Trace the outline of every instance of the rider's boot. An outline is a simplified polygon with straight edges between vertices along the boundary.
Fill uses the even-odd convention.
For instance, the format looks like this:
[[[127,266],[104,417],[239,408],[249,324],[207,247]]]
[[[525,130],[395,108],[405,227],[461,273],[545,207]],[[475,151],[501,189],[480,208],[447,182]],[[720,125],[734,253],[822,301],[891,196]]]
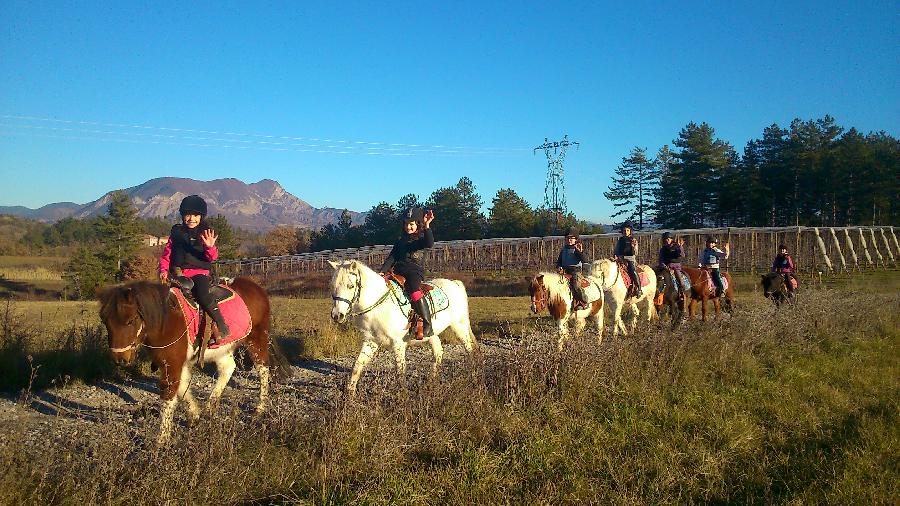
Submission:
[[[423,324],[423,333],[422,338],[433,336],[433,332],[431,319],[431,315],[424,297],[423,297],[415,301],[411,301],[411,305],[422,320]]]
[[[231,333],[217,304],[215,301],[207,311],[210,317],[215,323],[218,328],[219,334],[219,339],[224,340],[230,337]],[[210,344],[214,344],[216,342],[211,339]]]

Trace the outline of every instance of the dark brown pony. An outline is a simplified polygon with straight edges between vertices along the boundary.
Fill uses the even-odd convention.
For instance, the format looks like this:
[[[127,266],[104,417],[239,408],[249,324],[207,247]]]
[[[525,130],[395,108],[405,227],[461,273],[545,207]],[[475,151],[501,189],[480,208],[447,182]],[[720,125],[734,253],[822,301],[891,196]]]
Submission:
[[[721,299],[715,296],[715,289],[710,287],[711,274],[708,270],[683,266],[682,269],[688,276],[691,282],[691,297],[688,308],[688,318],[693,320],[696,304],[700,302],[703,322],[707,320],[707,316],[706,301],[712,300],[716,317],[718,318],[721,310],[730,311],[734,305],[733,283],[730,274],[726,272],[721,274],[727,281],[728,286],[724,295],[724,307],[723,309]]]
[[[678,289],[675,278],[670,270],[663,266],[657,266],[654,270],[657,276],[657,288],[656,301],[661,303],[655,304],[657,313],[661,317],[663,308],[668,308],[668,312],[671,318],[673,328],[679,325],[683,319],[687,304],[687,300],[690,295],[687,291]]]
[[[112,357],[119,363],[131,363],[135,358],[139,347],[146,348],[154,365],[160,372],[160,396],[163,403],[159,443],[164,445],[170,438],[174,411],[180,398],[185,400],[192,418],[199,418],[200,411],[189,389],[193,358],[199,350],[193,346],[180,305],[167,286],[147,281],[136,281],[106,288],[99,293],[101,306],[100,316],[107,329]],[[273,359],[279,363],[275,370],[280,377],[290,376],[290,366],[270,338],[270,304],[266,292],[249,278],[238,278],[229,286],[246,302],[252,321],[252,331],[243,339],[206,351],[205,358],[216,363],[218,374],[217,382],[209,400],[210,412],[214,409],[236,366],[233,353],[241,345],[245,346],[257,368],[260,380],[260,400],[256,412],[262,412],[267,408],[270,371]],[[270,346],[274,353],[270,356]]]

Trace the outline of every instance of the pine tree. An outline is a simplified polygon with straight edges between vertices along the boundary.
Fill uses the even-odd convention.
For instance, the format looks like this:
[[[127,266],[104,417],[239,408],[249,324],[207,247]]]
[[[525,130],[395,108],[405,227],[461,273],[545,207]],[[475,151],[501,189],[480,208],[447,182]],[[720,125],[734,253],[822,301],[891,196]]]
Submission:
[[[132,259],[140,246],[140,237],[142,226],[137,217],[137,211],[127,193],[121,190],[110,193],[110,201],[107,207],[107,216],[101,217],[96,224],[99,238],[102,245],[101,257],[115,271],[117,280],[120,276],[123,261]]]
[[[625,216],[625,221],[637,221],[637,229],[643,228],[645,223],[649,221],[650,211],[656,207],[654,203],[657,193],[657,187],[659,183],[659,172],[655,164],[646,158],[646,148],[634,147],[629,155],[622,158],[622,163],[618,166],[612,179],[613,183],[603,195],[618,209],[611,217]]]
[[[481,239],[484,226],[484,218],[480,211],[482,203],[481,197],[475,192],[475,186],[469,178],[463,176],[454,187],[439,188],[433,192],[426,203],[426,207],[432,209],[436,217],[435,226],[435,234],[439,235],[440,240],[469,239]]]
[[[391,244],[396,240],[400,230],[400,226],[398,212],[395,208],[386,202],[382,202],[372,207],[366,215],[365,221],[363,227],[363,235],[367,244],[376,245],[384,245]]]
[[[534,226],[535,216],[533,211],[526,201],[510,188],[498,190],[492,202],[487,221],[489,234],[490,237],[526,237],[531,233]]]
[[[238,247],[239,242],[235,231],[229,223],[224,215],[218,214],[216,216],[206,218],[207,225],[214,230],[218,237],[216,243],[219,254],[219,259],[233,259],[237,257]]]

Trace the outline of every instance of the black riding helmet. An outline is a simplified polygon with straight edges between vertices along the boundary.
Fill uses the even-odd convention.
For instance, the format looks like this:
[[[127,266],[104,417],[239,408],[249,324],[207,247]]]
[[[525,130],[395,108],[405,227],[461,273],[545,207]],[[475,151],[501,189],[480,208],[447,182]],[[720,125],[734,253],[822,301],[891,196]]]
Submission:
[[[624,232],[626,228],[630,229],[633,231],[635,230],[631,221],[625,221],[620,227],[620,232]]]
[[[706,241],[707,246],[711,244],[715,244],[719,242],[717,240],[715,237],[711,236],[707,236]]]
[[[566,238],[573,237],[577,239],[579,238],[579,230],[575,227],[569,227],[567,230],[566,234]]]
[[[668,239],[673,238],[673,236],[670,232],[666,232],[662,234],[662,240],[664,241]]]
[[[190,195],[183,199],[179,207],[179,211],[182,217],[188,214],[199,214],[202,218],[206,216],[208,211],[207,204],[204,199],[197,195]]]
[[[788,250],[787,246],[783,244],[781,244],[780,246],[779,244],[778,251],[780,252],[782,250]]]
[[[408,222],[414,221],[418,223],[422,223],[424,219],[424,210],[419,207],[414,207],[408,209],[402,213],[402,220],[404,224]]]

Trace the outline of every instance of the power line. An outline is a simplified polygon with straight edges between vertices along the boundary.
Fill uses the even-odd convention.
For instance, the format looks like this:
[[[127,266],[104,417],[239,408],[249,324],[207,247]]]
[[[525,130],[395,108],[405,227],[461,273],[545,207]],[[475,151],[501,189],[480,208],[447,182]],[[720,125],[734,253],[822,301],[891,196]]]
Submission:
[[[496,155],[511,155],[525,152],[528,148],[506,148],[438,145],[345,140],[316,137],[289,136],[253,133],[205,130],[132,124],[106,123],[91,121],[51,118],[32,116],[2,114],[0,118],[19,121],[54,123],[120,129],[125,129],[125,131],[102,132],[107,135],[136,135],[128,130],[148,130],[166,133],[174,138],[188,138],[184,134],[202,134],[235,137],[227,139],[214,139],[221,142],[269,143],[278,144],[278,141],[296,141],[319,142],[340,144],[341,146],[325,146],[313,145],[317,147],[363,150],[382,150],[401,151],[407,153],[426,153]],[[237,137],[263,139],[274,139],[274,141],[264,141],[256,140],[246,141],[237,139]],[[164,135],[162,134],[145,134],[149,135]]]

